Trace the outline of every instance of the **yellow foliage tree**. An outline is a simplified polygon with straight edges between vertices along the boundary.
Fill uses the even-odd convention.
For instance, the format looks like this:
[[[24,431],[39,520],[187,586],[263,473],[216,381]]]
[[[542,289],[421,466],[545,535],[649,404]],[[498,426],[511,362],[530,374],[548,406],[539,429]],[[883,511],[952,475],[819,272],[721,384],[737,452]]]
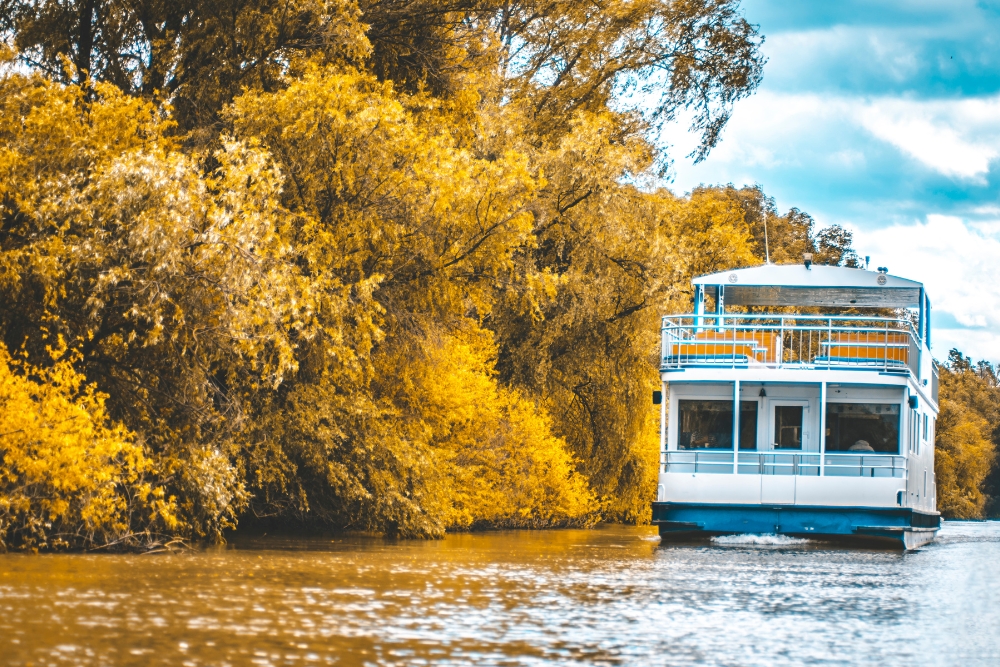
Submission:
[[[987,500],[982,487],[994,455],[994,444],[983,434],[989,430],[987,422],[968,407],[947,399],[942,399],[935,444],[935,468],[938,510],[947,517],[960,519],[981,518]]]
[[[108,418],[105,406],[106,398],[73,369],[72,362],[78,360],[61,345],[51,349],[53,365],[39,368],[10,356],[6,348],[0,345],[0,549],[12,548],[125,547],[149,543],[157,533],[175,532],[180,528],[174,498],[165,498],[163,488],[148,481],[155,476],[155,468],[133,433]]]
[[[168,136],[171,125],[156,108],[102,83],[88,90],[15,74],[0,78],[0,192],[5,233],[0,250],[0,301],[5,311],[19,316],[3,320],[2,334],[10,348],[21,347],[37,365],[46,362],[47,333],[62,337],[81,354],[76,365],[109,396],[109,412],[144,437],[189,529],[203,536],[219,535],[245,505],[245,485],[235,466],[246,407],[257,392],[272,391],[295,366],[296,339],[309,336],[313,309],[309,286],[296,271],[294,253],[282,235],[283,213],[277,199],[281,176],[262,152],[249,145],[225,142],[210,156],[212,168],[181,152]]]
[[[490,335],[480,325],[492,312],[496,291],[516,281],[516,252],[531,242],[532,216],[526,205],[542,181],[528,169],[527,156],[509,148],[484,157],[462,143],[468,133],[452,129],[476,98],[443,106],[427,96],[398,96],[391,85],[356,71],[314,67],[279,93],[243,95],[228,113],[237,136],[267,145],[290,180],[283,203],[295,218],[294,243],[307,260],[301,267],[315,288],[320,337],[301,345],[299,373],[262,417],[270,437],[258,439],[246,461],[251,476],[259,479],[263,493],[255,502],[255,513],[263,516],[289,507],[339,528],[359,528],[403,534],[439,534],[448,527],[483,525],[555,525],[587,521],[592,512],[589,490],[574,470],[564,442],[549,435],[547,418],[534,404],[497,385],[491,374],[493,355],[488,344],[462,346],[455,337],[476,340]]]
[[[444,525],[455,528],[486,527],[537,527],[587,524],[597,519],[596,506],[586,478],[579,474],[563,440],[552,435],[548,416],[516,391],[497,385],[493,366],[495,353],[488,331],[446,333],[426,346],[426,358],[407,383],[406,400],[419,408],[437,470],[445,478],[440,498],[446,502]]]
[[[948,518],[982,518],[992,510],[990,492],[996,493],[995,489],[988,489],[988,476],[997,472],[997,444],[1000,431],[1000,382],[992,365],[984,361],[974,364],[957,349],[951,349],[946,366],[941,367],[941,411],[936,425],[935,464],[938,509]]]
[[[176,498],[176,529],[215,539],[239,520],[433,537],[449,529],[590,524],[599,518],[643,522],[654,492],[658,460],[656,416],[648,401],[658,383],[655,354],[659,314],[687,307],[692,275],[762,261],[761,221],[769,221],[775,258],[814,246],[832,263],[843,261],[850,239],[842,233],[813,233],[811,218],[796,211],[781,217],[759,189],[702,188],[682,198],[654,187],[667,158],[649,139],[656,127],[687,108],[701,137],[698,159],[716,144],[735,101],[751,93],[761,77],[760,36],[733,0],[628,0],[602,4],[540,0],[515,5],[454,0],[133,1],[39,3],[9,0],[0,20],[29,76],[9,67],[0,77],[0,310],[0,338],[40,368],[50,365],[43,328],[80,351],[72,365],[106,393],[107,413],[144,442],[164,492]]]

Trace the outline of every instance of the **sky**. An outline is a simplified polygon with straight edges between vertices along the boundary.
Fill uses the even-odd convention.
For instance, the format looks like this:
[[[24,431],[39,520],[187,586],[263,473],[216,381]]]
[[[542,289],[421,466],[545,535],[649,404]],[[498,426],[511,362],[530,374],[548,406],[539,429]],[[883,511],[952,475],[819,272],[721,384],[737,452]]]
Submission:
[[[738,103],[720,144],[697,166],[686,156],[698,142],[682,125],[671,126],[662,136],[674,160],[672,190],[682,194],[701,184],[761,185],[783,211],[794,206],[814,216],[819,227],[839,223],[852,231],[859,256],[871,255],[871,267],[886,266],[892,274],[924,282],[932,302],[933,354],[943,360],[954,346],[975,360],[1000,361],[1000,0],[836,0],[743,0],[743,13],[765,35],[763,83],[754,95]]]

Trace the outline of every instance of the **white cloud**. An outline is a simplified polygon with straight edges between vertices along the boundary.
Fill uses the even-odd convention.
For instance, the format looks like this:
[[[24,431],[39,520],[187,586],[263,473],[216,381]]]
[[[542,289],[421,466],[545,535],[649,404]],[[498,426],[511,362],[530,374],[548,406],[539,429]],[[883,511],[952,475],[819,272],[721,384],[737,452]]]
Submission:
[[[795,167],[804,154],[825,155],[824,161],[833,169],[854,170],[866,164],[871,145],[861,137],[871,136],[891,146],[928,169],[950,178],[983,184],[992,162],[1000,157],[1000,96],[946,100],[918,100],[896,97],[829,96],[812,93],[783,93],[763,90],[739,104],[719,144],[704,164],[690,167],[682,157],[697,145],[697,138],[688,134],[682,121],[669,127],[662,137],[678,149],[673,152],[678,161],[678,185],[685,190],[701,181],[732,180],[732,171],[744,171],[749,167],[768,169]]]
[[[837,100],[827,100],[812,94],[792,95],[763,90],[739,103],[723,134],[722,140],[713,150],[705,162],[693,166],[685,156],[697,146],[699,137],[687,132],[689,118],[680,117],[677,122],[665,127],[660,139],[672,147],[671,154],[677,162],[676,186],[682,190],[688,190],[702,182],[733,182],[739,184],[739,176],[748,172],[800,167],[801,152],[799,148],[814,141],[821,134],[829,140],[831,127],[842,121],[843,113]],[[850,145],[837,149],[850,150]]]
[[[878,230],[854,229],[855,245],[860,255],[872,255],[872,266],[887,266],[892,274],[923,282],[932,301],[934,312],[949,314],[960,326],[939,329],[932,337],[935,355],[941,359],[952,346],[975,358],[1000,359],[1000,241],[1000,235],[985,233],[975,224],[954,216],[928,215],[925,222],[916,222],[908,225],[898,224]]]
[[[921,66],[917,51],[927,31],[919,28],[896,28],[889,30],[883,27],[835,25],[829,27],[781,32],[769,36],[763,48],[769,59],[768,77],[775,77],[777,86],[790,85],[795,88],[801,88],[803,83],[815,85],[815,81],[802,81],[821,72],[826,80],[863,73],[865,80],[876,79],[897,82],[908,80],[918,73]]]
[[[866,161],[864,153],[856,149],[845,149],[831,154],[828,161],[834,165],[845,168],[855,168],[863,166]]]
[[[983,183],[991,161],[1000,156],[1000,96],[988,98],[919,101],[902,99],[878,99],[862,106],[856,117],[862,126],[878,138],[891,144],[931,169],[947,176],[975,180]]]

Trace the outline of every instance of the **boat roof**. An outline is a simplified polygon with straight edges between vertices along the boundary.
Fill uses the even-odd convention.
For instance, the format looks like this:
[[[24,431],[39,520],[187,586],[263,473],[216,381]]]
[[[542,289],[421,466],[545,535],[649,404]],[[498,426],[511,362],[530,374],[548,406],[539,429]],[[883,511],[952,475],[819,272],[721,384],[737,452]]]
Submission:
[[[849,267],[817,265],[767,265],[720,272],[698,277],[692,280],[693,285],[702,286],[709,296],[716,297],[719,286],[724,286],[724,300],[727,305],[865,307],[899,308],[919,307],[925,298],[922,283],[881,272]]]

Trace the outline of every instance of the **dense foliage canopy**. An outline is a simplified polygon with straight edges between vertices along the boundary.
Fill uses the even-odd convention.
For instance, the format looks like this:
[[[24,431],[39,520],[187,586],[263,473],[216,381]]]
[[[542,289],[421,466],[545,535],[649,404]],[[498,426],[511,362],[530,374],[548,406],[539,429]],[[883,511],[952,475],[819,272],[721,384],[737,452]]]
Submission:
[[[648,404],[656,374],[657,319],[663,311],[689,307],[691,275],[770,260],[795,261],[807,250],[827,264],[855,263],[849,234],[841,228],[816,230],[811,217],[795,209],[781,216],[760,188],[703,187],[682,198],[655,186],[670,158],[652,142],[657,127],[687,111],[702,139],[696,159],[715,146],[735,101],[753,92],[762,73],[761,38],[733,0],[624,0],[608,3],[387,0],[202,1],[72,0],[56,3],[0,0],[0,28],[8,43],[0,75],[0,338],[8,351],[0,362],[7,400],[0,413],[0,540],[13,547],[133,544],[165,533],[217,538],[237,524],[363,530],[414,537],[485,526],[529,527],[646,520],[657,468],[656,414]],[[32,402],[40,415],[23,424]]]
[[[1000,468],[997,457],[1000,447],[1000,380],[993,365],[983,360],[975,364],[957,349],[952,349],[946,364],[941,370],[941,410],[937,426],[935,460],[935,470],[938,488],[938,508],[947,517],[972,519],[998,515],[997,503],[1000,498]]]

